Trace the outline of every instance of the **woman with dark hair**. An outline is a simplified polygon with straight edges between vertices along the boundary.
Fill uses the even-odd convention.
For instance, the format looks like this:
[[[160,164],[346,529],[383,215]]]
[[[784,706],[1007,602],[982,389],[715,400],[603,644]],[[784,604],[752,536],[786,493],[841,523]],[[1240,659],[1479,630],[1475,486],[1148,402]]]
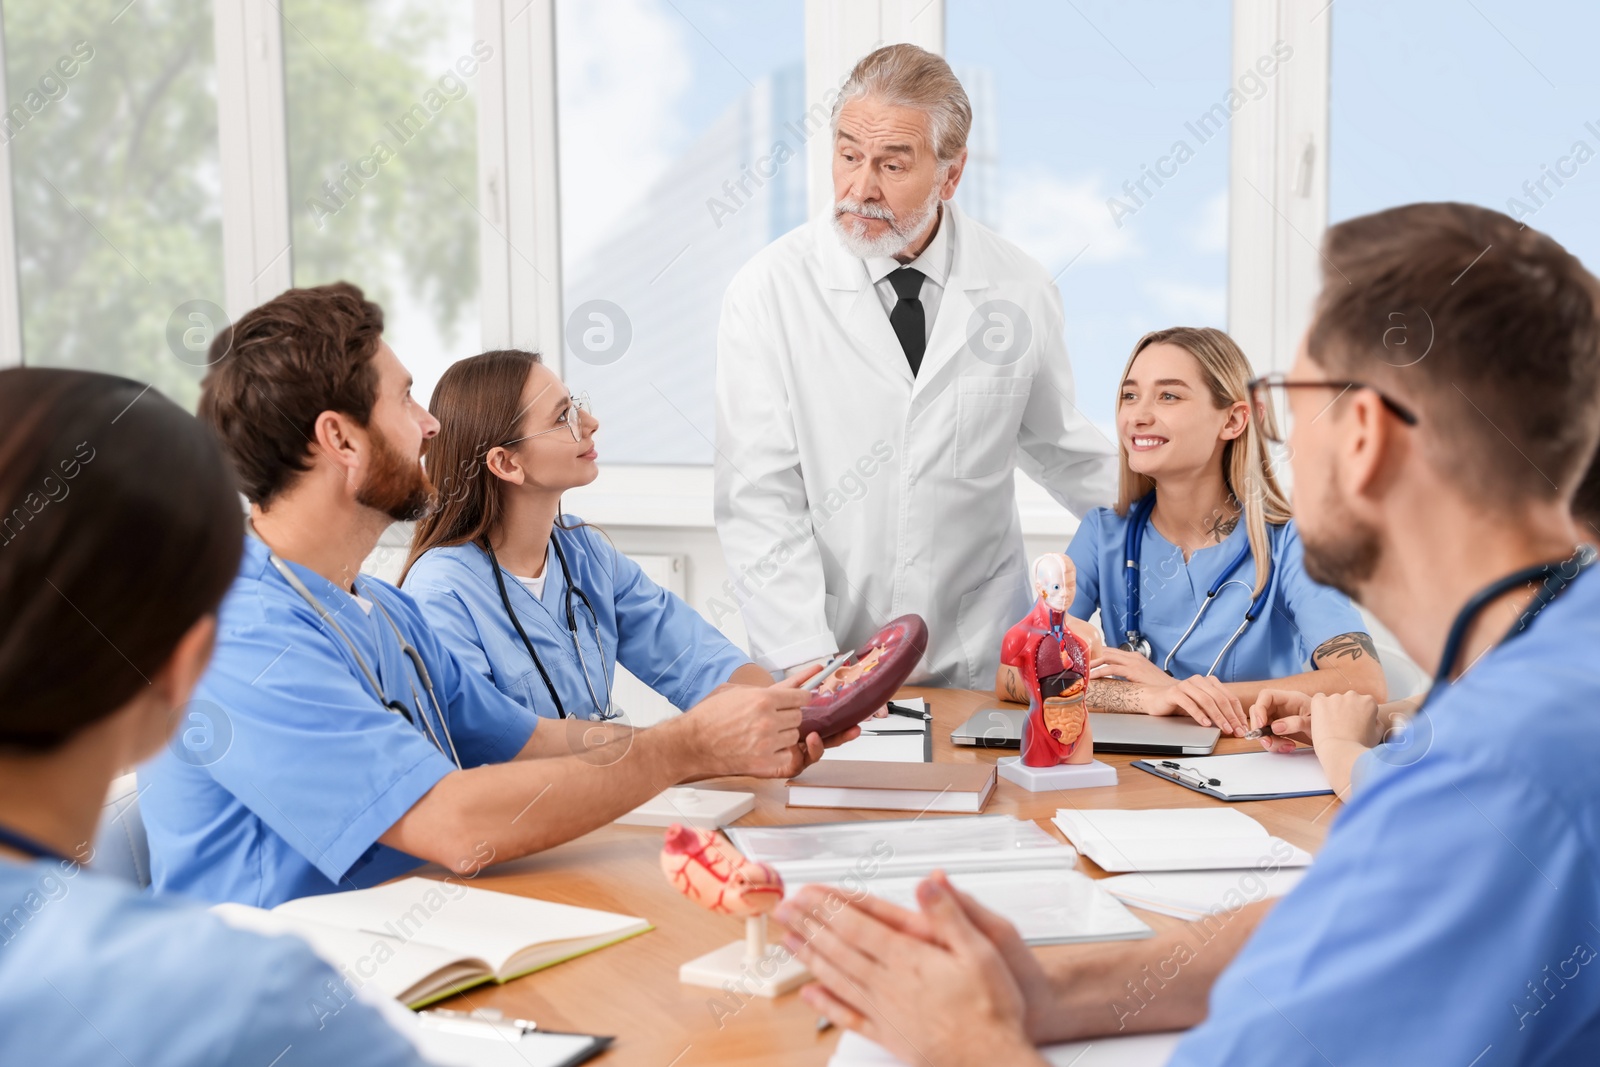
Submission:
[[[85,869],[109,784],[117,774],[171,743],[179,715],[209,658],[216,629],[216,610],[239,565],[243,521],[234,482],[209,431],[159,393],[126,379],[74,371],[18,368],[0,371],[0,914],[0,1064],[230,1064],[420,1064],[418,1053],[369,1006],[356,1002],[331,1017],[308,1010],[343,980],[301,941],[237,931],[195,906],[144,895],[135,886]],[[227,758],[214,747],[185,750],[189,759]],[[212,738],[222,734],[213,709]]]
[[[690,708],[725,683],[771,686],[771,677],[677,596],[659,587],[593,528],[559,511],[563,491],[591,483],[598,474],[594,437],[599,425],[583,396],[573,398],[553,372],[531,351],[490,351],[453,364],[435,387],[430,409],[441,426],[426,455],[427,472],[439,492],[438,508],[419,521],[402,583],[450,651],[524,706],[544,715],[608,718],[620,715],[610,696],[618,662],[680,709]]]

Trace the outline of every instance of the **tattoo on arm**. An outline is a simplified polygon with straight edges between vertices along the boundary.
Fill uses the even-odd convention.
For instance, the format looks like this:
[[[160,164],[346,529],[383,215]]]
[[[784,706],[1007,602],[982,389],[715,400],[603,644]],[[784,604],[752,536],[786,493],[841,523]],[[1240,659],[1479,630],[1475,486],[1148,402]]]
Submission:
[[[1324,660],[1348,659],[1357,660],[1365,656],[1377,660],[1374,643],[1370,635],[1364,632],[1350,632],[1333,637],[1318,646],[1313,655],[1313,661],[1320,666]]]
[[[1085,703],[1096,710],[1108,712],[1131,713],[1141,713],[1142,709],[1139,702],[1140,683],[1119,679],[1090,679]]]
[[[1005,698],[1010,701],[1025,704],[1030,703],[1030,698],[1022,681],[1019,670],[1011,669],[1003,673],[1003,684]]]

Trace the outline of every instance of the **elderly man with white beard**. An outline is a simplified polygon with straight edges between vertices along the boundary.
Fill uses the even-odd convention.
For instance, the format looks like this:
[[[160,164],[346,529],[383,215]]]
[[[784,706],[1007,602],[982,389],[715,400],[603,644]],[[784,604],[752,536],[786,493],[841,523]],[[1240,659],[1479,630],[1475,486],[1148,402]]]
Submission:
[[[1029,610],[1030,592],[1013,473],[1019,467],[1075,514],[1113,503],[1116,477],[1112,444],[1079,413],[1064,338],[1061,298],[1046,270],[1026,253],[960,212],[952,201],[963,172],[972,108],[944,59],[909,44],[882,47],[859,62],[842,87],[832,114],[834,205],[763,250],[735,276],[724,299],[718,340],[716,524],[756,661],[772,671],[793,671],[860,644],[893,617],[915,611],[929,623],[930,645],[913,683],[985,689],[993,682],[1003,631]]]

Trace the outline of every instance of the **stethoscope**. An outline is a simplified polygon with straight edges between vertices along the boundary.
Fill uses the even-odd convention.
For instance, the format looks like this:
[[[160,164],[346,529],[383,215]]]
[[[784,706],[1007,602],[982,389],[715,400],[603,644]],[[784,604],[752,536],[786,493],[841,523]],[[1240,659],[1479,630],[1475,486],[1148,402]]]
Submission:
[[[560,542],[552,529],[551,540],[560,567],[565,588],[564,595],[565,620],[594,709],[591,719],[608,720],[618,718],[621,713],[613,709],[610,675],[606,668],[606,656],[597,614],[586,594],[574,583]],[[566,718],[568,713],[552,680],[525,631],[511,603],[501,568],[486,537],[481,545],[489,558],[502,604],[511,622],[546,686],[559,717]],[[602,704],[594,686],[582,647],[574,602],[575,595],[587,611],[593,624],[595,643],[600,654],[601,677],[605,700]]]
[[[0,844],[4,844],[26,855],[32,859],[57,861],[63,864],[77,865],[77,861],[30,837],[0,824]]]
[[[1143,535],[1155,503],[1155,492],[1150,492],[1132,506],[1125,532],[1124,573],[1127,608],[1126,640],[1118,647],[1153,660],[1152,646],[1142,631],[1142,613],[1138,577]],[[1219,574],[1208,589],[1206,597],[1189,625],[1165,657],[1162,668],[1169,675],[1175,657],[1198,626],[1220,591],[1230,585],[1251,589],[1251,583],[1231,577],[1252,553],[1247,537],[1235,557]],[[1271,584],[1271,558],[1265,561],[1269,579],[1252,598],[1242,620],[1205,673],[1214,676],[1218,667],[1249,626],[1260,614]]]
[[[399,699],[387,699],[381,683],[353,641],[326,607],[276,553],[268,548],[268,559],[277,572],[317,613],[320,619],[332,628],[350,651],[362,673],[384,707],[401,716],[415,726],[419,717],[422,730],[442,753],[446,750],[459,770],[462,765],[428,670],[418,650],[410,643],[376,596],[369,599],[391,628],[404,655],[410,660],[434,710],[443,738],[443,742],[422,709],[420,696],[413,685],[408,684],[417,709],[416,714]],[[253,527],[247,524],[250,534],[260,539]],[[352,592],[358,594],[352,581]]]
[[[1539,613],[1565,591],[1578,576],[1596,561],[1596,549],[1585,543],[1570,558],[1557,562],[1530,566],[1494,582],[1471,597],[1457,615],[1448,633],[1436,674],[1422,706],[1427,704],[1437,692],[1451,684],[1450,675],[1460,655],[1461,646],[1473,622],[1489,603],[1517,587],[1541,580],[1543,585],[1513,626],[1501,640],[1501,644],[1525,631]]]

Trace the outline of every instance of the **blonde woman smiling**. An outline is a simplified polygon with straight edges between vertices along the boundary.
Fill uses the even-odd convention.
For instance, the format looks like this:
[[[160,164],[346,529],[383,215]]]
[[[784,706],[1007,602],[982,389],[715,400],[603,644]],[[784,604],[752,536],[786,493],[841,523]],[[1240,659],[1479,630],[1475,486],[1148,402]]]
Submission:
[[[1118,506],[1088,513],[1067,550],[1077,568],[1077,588],[1069,614],[1084,620],[1098,609],[1107,642],[1093,654],[1088,701],[1097,710],[1165,715],[1184,714],[1234,735],[1249,731],[1246,710],[1264,688],[1314,693],[1356,691],[1382,702],[1386,694],[1383,673],[1361,617],[1346,596],[1307,577],[1296,526],[1249,411],[1250,363],[1231,337],[1216,329],[1177,327],[1146,334],[1136,345],[1125,369],[1117,407],[1120,473]],[[1004,696],[1016,681],[1002,673],[1000,689]]]

